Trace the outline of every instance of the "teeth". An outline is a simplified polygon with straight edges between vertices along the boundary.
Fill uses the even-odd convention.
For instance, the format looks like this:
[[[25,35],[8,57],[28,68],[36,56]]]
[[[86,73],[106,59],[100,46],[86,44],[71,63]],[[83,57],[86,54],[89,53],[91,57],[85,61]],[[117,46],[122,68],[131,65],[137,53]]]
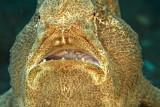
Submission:
[[[64,51],[64,54],[68,54],[68,51]]]
[[[44,58],[42,62],[46,62],[46,58],[45,60]]]
[[[80,59],[83,61],[85,61],[85,59],[83,58]]]
[[[65,60],[64,56],[63,58],[62,56],[62,60]]]

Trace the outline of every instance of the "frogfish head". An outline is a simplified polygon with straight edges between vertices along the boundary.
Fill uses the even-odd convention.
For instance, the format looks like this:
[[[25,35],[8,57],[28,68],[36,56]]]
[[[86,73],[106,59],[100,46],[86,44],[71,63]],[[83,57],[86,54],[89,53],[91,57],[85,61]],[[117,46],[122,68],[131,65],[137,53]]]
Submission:
[[[108,107],[108,104],[117,103],[112,100],[117,98],[113,95],[118,94],[120,82],[114,81],[115,78],[122,73],[120,68],[115,64],[113,60],[118,63],[121,61],[123,68],[127,68],[125,64],[131,64],[127,62],[123,63],[125,58],[129,58],[124,56],[119,61],[115,55],[120,55],[118,51],[122,52],[121,47],[116,49],[115,45],[123,43],[122,39],[128,32],[118,32],[122,38],[118,39],[114,39],[118,36],[114,32],[115,29],[123,29],[125,26],[122,21],[113,17],[117,13],[107,16],[107,12],[109,13],[114,11],[107,11],[107,2],[105,6],[103,3],[106,0],[39,0],[39,4],[35,13],[35,14],[29,23],[20,34],[19,34],[15,43],[11,50],[11,58],[10,67],[11,83],[15,97],[20,107]],[[114,29],[108,31],[109,27]],[[133,62],[137,58],[133,57]],[[128,26],[127,29],[131,29]]]

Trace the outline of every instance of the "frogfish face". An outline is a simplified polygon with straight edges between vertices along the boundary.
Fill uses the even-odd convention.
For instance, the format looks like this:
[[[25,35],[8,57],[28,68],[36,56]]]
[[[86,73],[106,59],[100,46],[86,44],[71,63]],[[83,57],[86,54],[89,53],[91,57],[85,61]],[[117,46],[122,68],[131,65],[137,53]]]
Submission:
[[[25,90],[24,102],[27,107],[69,107],[73,106],[78,107],[88,106],[93,107],[103,107],[103,98],[105,98],[104,94],[107,86],[113,84],[106,79],[108,66],[108,60],[106,54],[101,46],[97,47],[98,41],[96,44],[96,37],[89,36],[85,36],[88,34],[81,28],[80,24],[74,24],[69,26],[71,27],[61,32],[61,27],[54,28],[54,26],[48,27],[45,35],[43,41],[35,43],[39,48],[33,49],[28,59],[27,66],[27,72],[25,73],[24,86]],[[108,85],[104,86],[106,80]]]
[[[36,25],[36,31],[37,33],[36,38],[29,52],[25,66],[22,73],[18,74],[22,78],[20,83],[18,83],[22,85],[20,95],[20,104],[25,105],[25,107],[106,107],[105,101],[112,102],[112,96],[108,93],[114,93],[112,77],[110,73],[109,74],[110,69],[109,64],[110,60],[108,54],[104,48],[99,40],[96,32],[96,28],[93,15],[94,11],[93,4],[86,1],[81,4],[75,5],[74,9],[70,8],[71,2],[64,4],[65,8],[60,8],[61,5],[51,12],[49,7],[47,3],[42,4],[39,10],[40,15],[38,23]],[[84,8],[87,8],[87,11],[84,11]],[[106,98],[110,98],[107,101]]]
[[[129,25],[128,25],[121,19],[117,0],[38,0],[38,5],[35,13],[31,20],[19,34],[11,50],[11,57],[9,70],[10,72],[12,89],[15,100],[17,101],[20,107],[125,107],[138,106],[140,100],[139,87],[141,84],[145,86],[141,73],[138,72],[142,70],[142,62],[141,49],[138,40],[138,36]]]

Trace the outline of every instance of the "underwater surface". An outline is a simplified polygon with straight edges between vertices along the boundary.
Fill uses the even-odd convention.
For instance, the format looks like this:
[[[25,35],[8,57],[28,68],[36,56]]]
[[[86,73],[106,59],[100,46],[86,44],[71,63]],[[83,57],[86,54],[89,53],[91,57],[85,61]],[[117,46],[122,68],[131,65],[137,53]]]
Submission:
[[[139,35],[140,45],[141,43],[142,49],[143,58],[144,62],[143,73],[147,79],[151,81],[152,84],[160,88],[160,0],[119,0],[121,9],[122,17]],[[9,83],[10,79],[8,71],[9,57],[9,50],[13,44],[14,41],[16,36],[23,28],[29,21],[32,16],[34,13],[36,6],[36,0],[0,0],[0,94],[4,93],[4,92],[10,88],[10,84]]]

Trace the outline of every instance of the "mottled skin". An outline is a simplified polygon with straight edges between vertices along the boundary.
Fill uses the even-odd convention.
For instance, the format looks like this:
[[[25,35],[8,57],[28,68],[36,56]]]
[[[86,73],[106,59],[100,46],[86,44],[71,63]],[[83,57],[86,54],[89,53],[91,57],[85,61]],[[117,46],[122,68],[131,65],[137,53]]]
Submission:
[[[11,50],[11,54],[9,70],[11,78],[11,84],[12,88],[0,98],[0,107],[138,107],[142,106],[153,107],[160,107],[160,92],[157,88],[152,86],[147,80],[145,80],[142,74],[142,66],[143,64],[141,56],[141,49],[139,45],[137,34],[121,19],[118,5],[118,1],[114,0],[39,0],[35,14],[31,20],[19,34]],[[52,60],[40,63],[41,59],[48,53],[54,50],[62,49],[63,48],[71,48],[83,50],[96,57],[101,64],[98,66],[79,60]]]

